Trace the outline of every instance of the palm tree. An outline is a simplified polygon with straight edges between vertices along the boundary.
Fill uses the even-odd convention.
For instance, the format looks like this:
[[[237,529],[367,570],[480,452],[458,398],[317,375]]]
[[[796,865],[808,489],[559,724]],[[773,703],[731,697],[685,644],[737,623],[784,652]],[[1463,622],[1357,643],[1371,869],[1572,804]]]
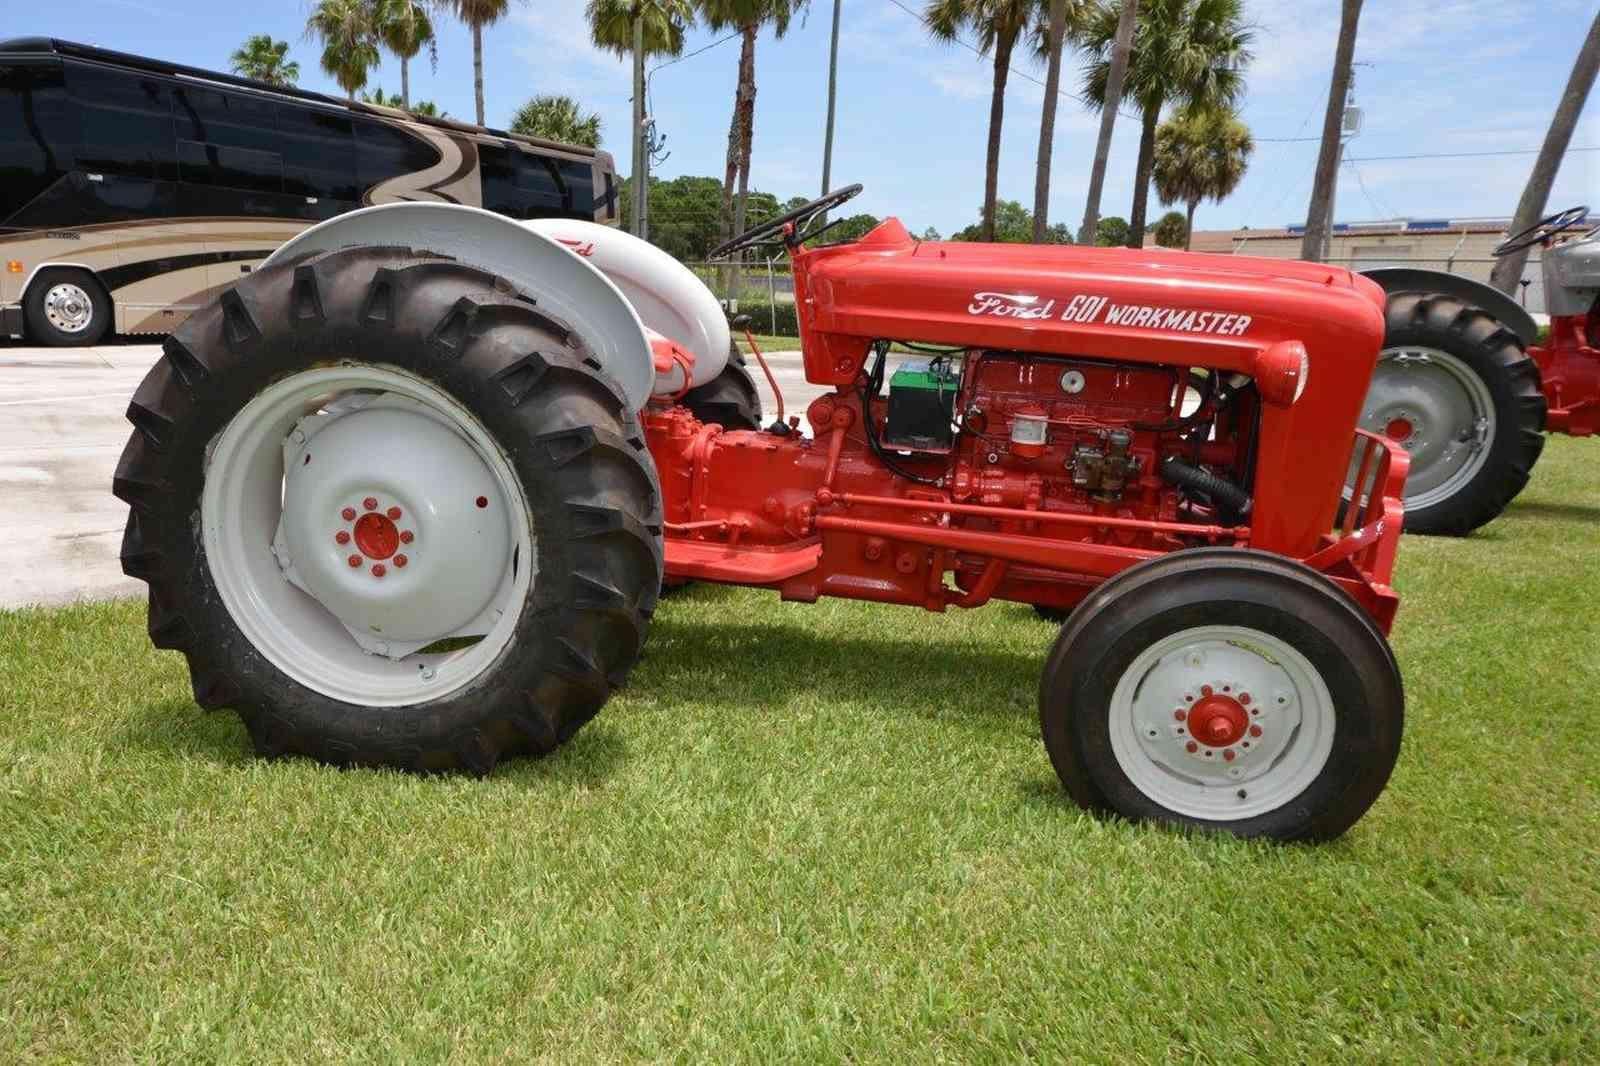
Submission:
[[[1354,49],[1362,0],[1343,0],[1340,31],[1336,47],[1330,88],[1305,229],[1302,240],[1301,259],[1320,262],[1325,256],[1331,223],[1330,213],[1340,160],[1343,117],[1351,80]]]
[[[399,109],[407,110],[416,115],[431,117],[449,117],[447,113],[442,113],[434,102],[430,100],[417,101],[406,108],[399,93],[387,94],[380,86],[370,90],[363,90],[359,95],[363,102]]]
[[[744,229],[748,196],[749,167],[752,155],[756,89],[755,72],[755,52],[757,36],[764,26],[770,26],[779,40],[787,33],[792,18],[808,6],[809,0],[700,0],[701,10],[713,32],[736,28],[742,39],[735,98],[729,129],[722,208],[723,233],[726,238]],[[736,295],[740,284],[737,258],[731,270],[730,291]],[[737,200],[733,196],[737,182]]]
[[[299,76],[299,66],[297,62],[287,60],[288,42],[275,40],[268,34],[251,35],[231,56],[231,69],[236,74],[273,85],[291,87],[295,85]]]
[[[1041,43],[1047,66],[1038,151],[1036,157],[1036,182],[1033,221],[1033,243],[1044,243],[1048,229],[1047,218],[1055,123],[1059,95],[1060,69],[1070,22],[1075,22],[1082,16],[1083,0],[1050,0],[1044,34]]]
[[[933,35],[942,41],[959,41],[963,32],[970,30],[976,38],[976,46],[982,54],[993,54],[993,82],[989,123],[984,197],[979,240],[993,242],[995,234],[995,214],[998,191],[998,168],[1004,110],[1004,97],[1010,69],[1010,59],[1018,38],[1036,22],[1041,0],[930,0],[924,11],[924,19]]]
[[[1234,191],[1244,176],[1254,146],[1250,131],[1231,110],[1187,108],[1162,124],[1156,134],[1152,174],[1159,199],[1165,207],[1180,203],[1186,206],[1184,250],[1191,247],[1195,211],[1202,200],[1221,201]]]
[[[1600,70],[1600,14],[1598,12],[1578,55],[1527,184],[1520,199],[1510,230],[1513,234],[1531,226],[1544,214],[1549,193],[1590,91]],[[1528,249],[1498,259],[1491,275],[1491,283],[1508,295],[1514,293],[1527,259]]]
[[[346,91],[349,100],[354,101],[356,91],[366,85],[368,72],[379,64],[380,59],[370,5],[363,0],[320,0],[306,22],[306,36],[319,38],[324,46],[319,65]]]
[[[594,43],[601,48],[633,59],[634,72],[631,187],[635,198],[631,214],[633,232],[641,237],[647,234],[648,199],[650,188],[644,130],[645,58],[650,55],[681,55],[685,30],[695,22],[691,0],[588,0],[586,14]]]
[[[428,8],[421,0],[375,0],[373,7],[375,30],[382,44],[400,59],[401,85],[401,107],[410,110],[409,75],[409,61],[415,57],[424,46],[428,47],[436,65],[437,60],[435,36]]]
[[[477,125],[485,125],[485,112],[483,82],[483,57],[482,34],[483,27],[494,23],[506,15],[511,0],[449,0],[455,12],[462,22],[471,28],[474,54],[474,84]]]
[[[1108,76],[1094,158],[1092,165],[1083,223],[1080,228],[1079,244],[1097,245],[1100,205],[1115,120],[1121,101],[1139,0],[1123,0],[1108,60]]]
[[[582,113],[578,103],[573,98],[562,95],[540,95],[530,99],[516,112],[509,127],[512,132],[568,144],[598,147],[601,139],[601,120],[597,113]]]
[[[1170,102],[1204,107],[1233,105],[1243,91],[1243,69],[1252,57],[1249,47],[1254,33],[1243,23],[1242,0],[1140,0],[1123,91],[1137,104],[1141,117],[1141,136],[1127,246],[1137,249],[1143,241],[1156,129],[1164,106]],[[1085,47],[1100,56],[1085,69],[1084,94],[1099,107],[1106,105],[1110,58],[1120,12],[1116,4],[1101,4],[1090,17],[1084,33]]]

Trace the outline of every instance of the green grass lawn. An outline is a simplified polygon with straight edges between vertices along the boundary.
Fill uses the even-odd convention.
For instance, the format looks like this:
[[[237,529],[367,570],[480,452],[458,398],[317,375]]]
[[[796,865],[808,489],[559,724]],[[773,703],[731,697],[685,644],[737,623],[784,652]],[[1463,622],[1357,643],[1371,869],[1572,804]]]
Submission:
[[[555,757],[507,765],[491,779],[433,778],[256,760],[235,717],[196,710],[181,657],[149,650],[137,603],[0,613],[0,1060],[146,1061],[789,1060],[1135,1062],[1597,1061],[1600,1045],[1600,443],[1553,439],[1529,489],[1507,515],[1468,540],[1406,540],[1396,644],[1410,695],[1405,746],[1390,789],[1352,833],[1328,847],[1287,847],[1181,834],[1086,817],[1064,798],[1039,742],[1034,685],[1053,630],[1014,605],[938,616],[848,602],[786,606],[767,594],[699,586],[664,602],[631,686]]]

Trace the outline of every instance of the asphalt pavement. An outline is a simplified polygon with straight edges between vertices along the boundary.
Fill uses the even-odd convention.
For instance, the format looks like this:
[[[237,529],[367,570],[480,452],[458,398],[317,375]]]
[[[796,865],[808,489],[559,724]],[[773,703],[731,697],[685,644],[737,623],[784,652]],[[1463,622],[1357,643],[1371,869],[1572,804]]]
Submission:
[[[143,595],[145,585],[122,575],[118,557],[127,508],[109,491],[115,466],[130,431],[123,412],[138,383],[160,355],[159,344],[119,343],[81,349],[58,349],[0,343],[0,545],[0,608]],[[826,390],[805,383],[799,352],[776,352],[767,357],[792,414],[803,415],[806,403]],[[765,377],[752,359],[750,364],[769,419],[777,410]]]

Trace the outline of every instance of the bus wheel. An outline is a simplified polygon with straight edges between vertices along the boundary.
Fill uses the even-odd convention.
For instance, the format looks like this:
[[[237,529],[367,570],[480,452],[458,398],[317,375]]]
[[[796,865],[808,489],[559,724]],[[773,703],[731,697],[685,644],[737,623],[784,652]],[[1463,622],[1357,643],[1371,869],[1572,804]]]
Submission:
[[[51,268],[40,271],[34,280],[24,304],[24,311],[30,338],[39,343],[55,347],[87,346],[98,343],[109,330],[112,314],[112,303],[97,280],[84,271],[67,268]]]

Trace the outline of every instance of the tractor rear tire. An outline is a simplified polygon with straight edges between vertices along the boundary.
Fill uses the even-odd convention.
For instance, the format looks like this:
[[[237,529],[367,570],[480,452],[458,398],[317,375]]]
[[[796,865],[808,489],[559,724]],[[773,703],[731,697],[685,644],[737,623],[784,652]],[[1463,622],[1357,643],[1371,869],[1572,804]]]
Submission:
[[[1413,456],[1406,492],[1405,531],[1425,534],[1464,535],[1495,518],[1525,486],[1543,447],[1546,404],[1537,367],[1516,335],[1485,311],[1448,295],[1401,291],[1388,296],[1385,344],[1363,412],[1361,425],[1370,431],[1395,435]]]
[[[117,467],[113,492],[131,507],[121,551],[124,572],[149,583],[148,631],[155,646],[185,654],[197,704],[236,709],[262,756],[305,755],[328,763],[487,773],[504,757],[552,752],[595,715],[638,658],[661,583],[662,553],[659,485],[635,415],[614,383],[595,368],[577,323],[557,321],[497,278],[440,256],[398,248],[359,248],[328,253],[256,272],[179,326],[127,410],[135,429]],[[321,523],[293,565],[329,550],[336,569],[352,551],[348,579],[375,582],[356,596],[410,595],[424,626],[453,591],[439,575],[481,566],[504,593],[450,639],[426,638],[402,657],[363,632],[291,577],[293,569],[272,532],[294,519],[284,468],[299,470],[291,441],[304,440],[306,472],[356,456],[375,467],[419,438],[402,432],[367,438],[365,448],[335,447],[303,432],[306,409],[335,429],[367,416],[367,406],[384,417],[412,418],[440,443],[432,455],[462,454],[481,464],[489,495],[440,473],[413,479],[502,540],[502,553],[480,564],[466,541],[447,532],[423,505],[388,510],[410,559],[342,524],[338,507],[301,509]],[[282,388],[315,388],[341,374],[353,381],[396,382],[394,397],[355,385],[332,401]],[[213,501],[237,499],[262,521],[233,520]],[[302,410],[265,418],[275,395]],[[414,397],[437,397],[431,429]],[[387,504],[369,498],[364,519],[378,523]],[[362,508],[359,488],[344,521]]]
[[[1039,702],[1043,737],[1052,763],[1070,796],[1081,806],[1134,819],[1283,840],[1324,840],[1338,836],[1355,823],[1380,795],[1398,758],[1403,720],[1403,692],[1399,669],[1384,637],[1357,603],[1320,575],[1293,561],[1252,550],[1211,548],[1181,551],[1135,566],[1103,584],[1079,605],[1061,630],[1042,674]]]
[[[686,393],[680,401],[700,422],[721,424],[726,430],[759,430],[762,423],[762,404],[754,379],[747,369],[736,345],[730,342],[730,359],[722,372],[715,379]]]

